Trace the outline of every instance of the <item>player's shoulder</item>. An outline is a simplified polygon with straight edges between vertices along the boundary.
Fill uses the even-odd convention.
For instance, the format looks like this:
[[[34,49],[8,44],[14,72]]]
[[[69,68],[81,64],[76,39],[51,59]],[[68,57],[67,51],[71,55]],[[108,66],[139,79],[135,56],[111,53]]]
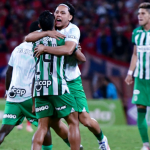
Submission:
[[[138,27],[133,30],[133,34],[134,34],[138,33],[143,32],[143,28],[140,26]]]
[[[70,31],[74,30],[75,31],[79,31],[80,32],[79,28],[74,24],[72,23],[70,23],[68,27],[69,32]]]

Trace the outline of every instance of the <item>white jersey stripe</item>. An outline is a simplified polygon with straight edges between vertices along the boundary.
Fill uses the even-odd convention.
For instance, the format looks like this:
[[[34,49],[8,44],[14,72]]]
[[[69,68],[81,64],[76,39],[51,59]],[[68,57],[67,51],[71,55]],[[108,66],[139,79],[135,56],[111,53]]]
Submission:
[[[40,64],[38,64],[37,67],[37,72],[40,72]],[[37,77],[37,79],[40,78],[40,74],[38,74]],[[37,92],[37,96],[40,96],[40,92]]]
[[[139,34],[135,36],[135,43],[137,46],[139,36]]]
[[[150,63],[149,65],[150,62],[149,61],[150,57],[150,53],[146,53],[146,64],[145,68],[146,72],[146,79],[149,79],[149,74],[150,76],[149,72]]]
[[[58,95],[58,85],[57,74],[57,70],[56,72],[57,68],[57,58],[55,55],[54,58],[53,63],[54,61],[53,66],[53,77],[52,75],[53,83],[53,93],[54,95]],[[53,37],[52,41],[52,45],[53,47],[57,46],[56,38],[55,40]]]
[[[141,35],[140,41],[140,45],[143,45],[143,43],[145,36],[145,35],[144,31]]]
[[[45,80],[48,80],[48,78],[49,74],[48,76],[49,71],[47,71],[49,67],[49,63],[43,61],[43,68],[44,72],[43,75]],[[45,86],[43,86],[43,91],[44,95],[48,95],[48,88]],[[49,59],[49,54],[45,54],[45,58],[48,59]]]
[[[144,78],[143,77],[143,52],[141,52],[140,55],[140,79]]]
[[[57,58],[58,57],[54,56],[54,62],[56,62],[56,63],[53,63],[53,74],[52,78],[53,82],[53,93],[54,95],[58,95],[58,86],[57,73],[56,69],[57,71]]]

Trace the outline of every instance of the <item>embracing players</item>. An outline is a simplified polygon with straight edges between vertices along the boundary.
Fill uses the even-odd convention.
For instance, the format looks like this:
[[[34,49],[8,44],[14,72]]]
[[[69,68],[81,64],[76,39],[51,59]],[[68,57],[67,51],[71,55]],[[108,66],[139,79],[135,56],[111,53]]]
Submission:
[[[65,59],[65,78],[71,94],[73,94],[77,104],[79,116],[79,121],[89,129],[95,136],[98,139],[99,143],[99,148],[102,149],[110,150],[106,136],[103,135],[102,131],[99,126],[99,125],[96,120],[90,118],[89,113],[86,97],[84,92],[80,75],[81,75],[80,71],[78,67],[78,61],[72,54],[78,55],[76,54],[79,53],[79,56],[83,55],[79,50],[75,51],[75,47],[78,45],[80,36],[80,32],[77,26],[70,22],[72,22],[73,21],[75,13],[74,7],[71,4],[67,3],[61,3],[63,4],[59,4],[55,11],[54,16],[55,14],[55,27],[57,31],[65,35],[66,36],[64,45],[60,46],[54,47],[47,46],[40,44],[35,48],[35,52],[37,57],[44,53],[48,53],[56,55],[72,55],[70,56],[66,56]],[[30,41],[34,42],[42,38],[47,36],[51,37],[51,33],[55,31],[43,31],[41,32],[36,32],[32,33],[27,36],[26,37],[26,41]],[[65,110],[66,109],[63,105],[59,107],[64,109]]]

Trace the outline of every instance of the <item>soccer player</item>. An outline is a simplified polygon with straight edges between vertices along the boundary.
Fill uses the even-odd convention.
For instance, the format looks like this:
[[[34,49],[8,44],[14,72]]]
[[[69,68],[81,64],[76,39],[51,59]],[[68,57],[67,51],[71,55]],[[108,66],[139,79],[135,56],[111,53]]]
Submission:
[[[84,92],[80,75],[81,75],[80,71],[78,67],[78,62],[75,57],[71,56],[67,56],[65,59],[66,66],[65,67],[65,76],[69,89],[74,96],[76,100],[78,107],[79,117],[79,121],[85,126],[95,135],[99,142],[99,148],[102,149],[110,150],[106,136],[103,135],[102,131],[99,126],[98,122],[94,119],[90,118],[89,113],[86,97]],[[44,53],[44,52],[49,53],[56,55],[71,55],[73,52],[75,47],[77,47],[79,40],[80,36],[80,32],[77,26],[72,23],[73,19],[74,19],[75,11],[74,7],[69,3],[61,3],[63,4],[59,4],[55,11],[54,16],[55,14],[55,28],[61,33],[65,35],[66,35],[65,41],[65,45],[56,47],[50,47],[42,45],[38,45],[35,49],[36,55],[37,57]],[[27,41],[35,41],[45,36],[51,36],[51,32],[47,31],[49,32],[42,32],[40,33],[36,32],[29,34],[26,38]],[[78,50],[74,53],[78,56],[83,56],[83,54]],[[84,57],[78,57],[83,59],[80,60],[84,60]]]
[[[32,44],[32,43],[23,42],[23,43],[16,47],[13,52],[9,61],[8,69],[6,75],[6,90],[7,88],[6,103],[5,110],[2,123],[2,126],[0,130],[0,144],[2,143],[4,139],[11,131],[15,126],[21,123],[24,119],[25,116],[30,122],[36,126],[38,125],[38,121],[35,115],[32,114],[32,102],[31,87],[33,78],[35,71],[35,61],[33,57]],[[60,121],[54,120],[53,121],[52,127],[59,136],[69,145],[69,141],[66,141],[68,136],[68,129],[65,124]],[[49,131],[44,140],[44,142],[42,148],[44,150],[50,150],[52,149],[50,132]],[[39,29],[37,20],[31,24],[30,28],[30,32],[32,32]],[[56,37],[63,37],[61,34],[55,33],[51,36]]]
[[[6,94],[6,102],[4,114],[2,124],[2,126],[0,130],[0,144],[3,142],[5,137],[11,132],[14,127],[20,124],[21,124],[26,116],[27,120],[36,126],[38,125],[38,121],[35,115],[32,114],[32,106],[31,87],[34,74],[34,70],[35,62],[33,58],[32,45],[32,43],[23,42],[23,43],[16,47],[12,53],[12,54],[8,63],[8,69],[6,73],[6,83],[5,81],[7,93]],[[50,131],[49,130],[45,137],[42,148],[44,150],[52,150],[51,139]],[[32,32],[38,29],[38,25],[36,29],[31,31]]]
[[[79,130],[78,111],[77,105],[73,95],[69,94],[69,89],[66,82],[64,78],[64,56],[57,56],[50,54],[46,53],[42,53],[44,54],[38,57],[40,58],[35,58],[36,62],[35,80],[34,87],[34,92],[36,112],[36,115],[39,120],[38,130],[36,131],[33,142],[33,150],[40,150],[45,136],[50,126],[53,121],[52,119],[53,115],[59,118],[64,118],[67,122],[69,126],[68,137],[70,144],[70,146],[71,150],[79,150],[80,148],[80,134]],[[54,26],[54,15],[48,11],[44,11],[39,17],[39,24],[41,28],[43,31],[52,30]],[[39,45],[40,44],[42,44],[46,46],[60,46],[65,44],[65,43],[64,39],[57,40],[53,38],[46,36],[39,40],[34,43],[33,44],[33,49]],[[74,48],[75,50],[75,45]]]
[[[148,2],[144,2],[139,5],[138,15],[138,19],[139,23],[140,26],[133,30],[132,39],[133,45],[134,43],[134,48],[132,57],[129,69],[125,82],[129,85],[133,83],[133,79],[132,76],[134,71],[134,87],[132,101],[133,104],[136,104],[137,108],[137,115],[138,113],[137,119],[137,123],[140,135],[143,143],[143,148],[142,146],[141,150],[150,150],[149,140],[148,135],[148,129],[146,119],[146,107],[150,105],[150,97],[149,93],[150,89],[150,3]]]

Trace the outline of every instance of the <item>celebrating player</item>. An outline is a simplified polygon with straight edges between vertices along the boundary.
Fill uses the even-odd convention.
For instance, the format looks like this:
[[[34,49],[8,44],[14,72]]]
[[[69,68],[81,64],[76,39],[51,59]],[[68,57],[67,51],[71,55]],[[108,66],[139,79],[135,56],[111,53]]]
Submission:
[[[134,86],[132,102],[134,105],[136,103],[138,116],[137,117],[137,123],[141,138],[142,138],[143,146],[140,150],[150,150],[149,140],[148,135],[148,129],[146,119],[146,107],[150,105],[150,98],[149,94],[150,86],[150,3],[146,2],[139,4],[138,17],[140,27],[134,29],[132,36],[132,41],[134,45],[134,49],[129,69],[128,74],[125,80],[125,82],[129,85],[133,83],[133,80],[132,75],[134,71],[134,78],[135,76],[134,82]]]
[[[23,43],[16,47],[11,56],[6,76],[6,89],[8,90],[7,95],[5,110],[5,112],[3,118],[2,126],[0,130],[0,144],[2,143],[4,139],[11,131],[14,127],[22,122],[25,116],[32,124],[33,124],[37,126],[38,122],[37,123],[37,118],[36,116],[32,114],[32,102],[31,87],[33,78],[35,71],[35,61],[33,57],[32,44],[32,43],[23,42]],[[70,145],[68,139],[68,128],[62,121],[53,119],[53,122],[51,126],[55,131],[64,141],[69,147]],[[42,148],[44,150],[52,150],[51,139],[50,133],[49,131],[44,140],[44,142]],[[31,24],[30,28],[30,32],[32,32],[39,29],[37,20]],[[63,35],[54,32],[53,37],[63,37]]]
[[[39,120],[39,124],[38,129],[35,134],[33,144],[33,150],[40,150],[45,136],[50,126],[53,121],[52,116],[60,118],[64,118],[67,122],[69,126],[68,137],[70,144],[71,150],[79,150],[80,148],[80,134],[79,130],[78,111],[77,105],[73,95],[69,94],[69,89],[66,82],[64,78],[64,56],[57,56],[50,54],[46,53],[45,53],[38,58],[35,58],[36,62],[35,80],[34,89],[35,104],[36,110],[36,115]],[[44,11],[39,17],[39,24],[41,28],[43,31],[52,30],[54,26],[54,15],[48,11]],[[64,45],[65,42],[64,39],[57,40],[53,38],[47,36],[37,41],[33,44],[33,49],[39,45],[40,44],[42,44],[46,46],[59,46]],[[73,48],[75,49],[75,45]],[[56,111],[56,116],[55,114]]]
[[[35,62],[33,58],[32,45],[32,43],[23,42],[23,43],[16,47],[12,53],[12,54],[8,63],[8,69],[6,75],[6,91],[7,89],[6,102],[5,109],[2,124],[2,126],[0,130],[0,144],[3,142],[5,137],[11,132],[14,127],[22,123],[26,116],[27,120],[36,126],[38,125],[38,121],[35,115],[32,114],[32,101],[31,90],[32,82],[34,74],[34,70]],[[51,139],[50,131],[48,131],[42,144],[43,144],[42,149],[45,150],[52,150]],[[35,28],[31,28],[31,32],[35,31],[35,30],[39,29],[37,25]]]
[[[98,122],[94,119],[90,118],[89,113],[86,97],[84,92],[80,75],[81,75],[78,65],[77,57],[71,56],[67,56],[65,59],[66,64],[65,69],[65,76],[69,89],[74,96],[76,100],[78,108],[79,116],[79,121],[84,125],[95,135],[99,142],[99,148],[102,149],[110,150],[106,136],[103,135],[102,131],[99,126]],[[36,55],[38,58],[41,54],[46,53],[50,53],[56,55],[71,55],[73,52],[78,56],[84,55],[78,50],[75,53],[74,48],[77,47],[79,40],[80,36],[80,32],[77,26],[70,22],[72,22],[73,21],[75,13],[75,9],[74,8],[71,4],[67,3],[61,3],[63,4],[59,4],[55,11],[55,27],[58,31],[66,36],[65,41],[65,45],[56,47],[51,47],[42,45],[38,45],[35,49]],[[29,34],[26,38],[27,41],[35,41],[45,36],[51,36],[52,32],[47,31],[49,32],[42,32],[40,33],[36,32]],[[84,57],[78,57],[80,58],[84,59]]]

